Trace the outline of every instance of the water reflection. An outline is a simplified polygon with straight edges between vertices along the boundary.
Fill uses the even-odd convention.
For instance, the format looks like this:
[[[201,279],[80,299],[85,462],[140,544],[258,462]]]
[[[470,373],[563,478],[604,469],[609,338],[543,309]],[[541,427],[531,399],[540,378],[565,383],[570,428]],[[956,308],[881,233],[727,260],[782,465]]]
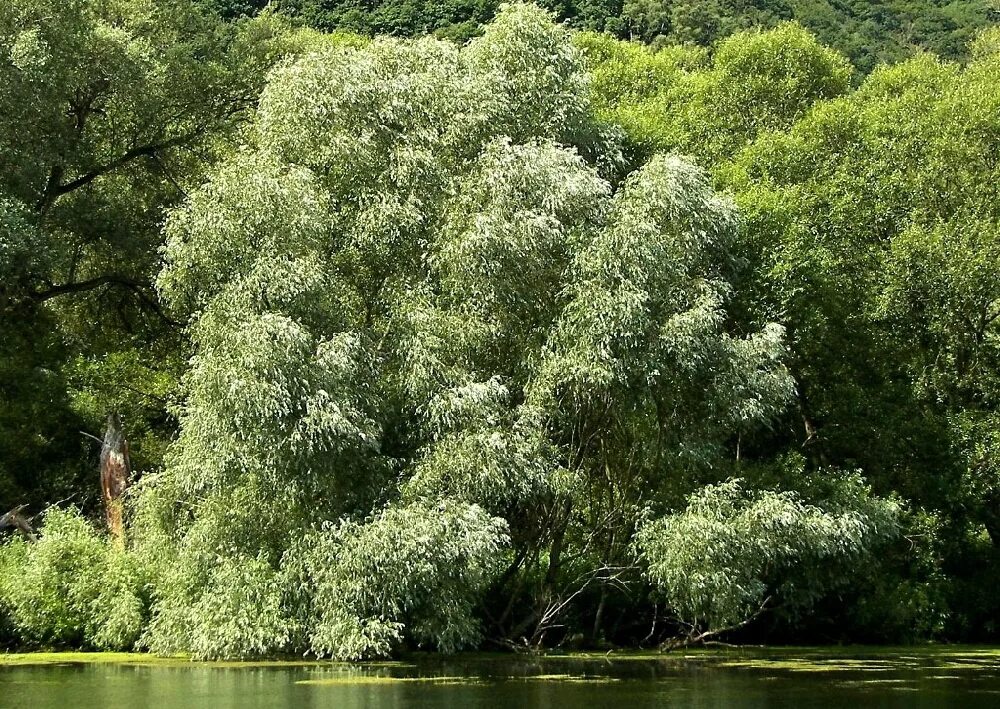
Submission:
[[[820,662],[784,661],[721,662],[709,659],[628,660],[624,661],[484,658],[428,660],[407,664],[354,667],[328,664],[260,667],[81,665],[0,667],[0,707],[36,707],[40,709],[108,709],[120,707],[155,707],[159,709],[261,709],[331,707],[342,709],[413,709],[423,707],[448,707],[506,709],[584,707],[588,709],[638,709],[667,706],[738,709],[789,707],[915,708],[924,709],[1000,707],[1000,669],[992,656],[926,659],[901,657],[881,659]]]

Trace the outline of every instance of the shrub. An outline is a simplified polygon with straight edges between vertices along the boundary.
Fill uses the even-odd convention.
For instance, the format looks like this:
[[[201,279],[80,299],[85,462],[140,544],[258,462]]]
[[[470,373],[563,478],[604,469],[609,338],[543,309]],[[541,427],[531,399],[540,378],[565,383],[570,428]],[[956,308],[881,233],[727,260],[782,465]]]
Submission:
[[[128,650],[135,646],[147,614],[147,605],[142,593],[143,575],[136,559],[127,552],[99,534],[75,509],[50,508],[46,513],[39,539],[33,543],[15,537],[0,546],[0,609],[4,609],[9,624],[22,643],[46,646],[79,646],[110,650]]]

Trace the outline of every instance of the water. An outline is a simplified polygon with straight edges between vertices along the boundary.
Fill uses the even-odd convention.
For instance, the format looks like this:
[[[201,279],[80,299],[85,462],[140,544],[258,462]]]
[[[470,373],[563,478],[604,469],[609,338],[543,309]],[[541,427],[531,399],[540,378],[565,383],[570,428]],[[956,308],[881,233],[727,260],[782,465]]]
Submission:
[[[121,707],[154,707],[158,709],[258,709],[330,707],[340,709],[408,709],[422,707],[447,707],[504,709],[582,707],[589,709],[636,709],[668,706],[733,709],[807,707],[975,709],[1000,706],[1000,650],[965,651],[959,652],[905,652],[842,656],[796,652],[757,654],[670,656],[666,659],[588,659],[481,657],[450,659],[426,658],[411,662],[355,666],[324,664],[217,666],[179,663],[59,663],[43,665],[0,665],[0,706],[39,709],[105,709]]]

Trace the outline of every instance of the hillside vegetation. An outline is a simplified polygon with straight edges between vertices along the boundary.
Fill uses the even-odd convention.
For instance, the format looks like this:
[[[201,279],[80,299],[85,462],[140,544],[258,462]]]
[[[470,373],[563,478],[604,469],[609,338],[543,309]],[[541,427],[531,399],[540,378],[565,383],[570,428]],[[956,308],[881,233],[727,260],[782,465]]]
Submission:
[[[631,39],[658,46],[677,44],[711,46],[737,32],[753,28],[770,28],[787,21],[797,21],[826,45],[844,54],[863,75],[882,63],[896,63],[925,50],[952,61],[968,59],[967,46],[979,30],[1000,22],[1000,7],[995,0],[757,0],[542,0],[540,4],[575,29],[603,31],[622,39]],[[356,0],[272,0],[271,7],[295,20],[326,31],[347,30],[367,35],[382,34],[410,36],[429,34],[462,40],[475,35],[495,14],[500,4],[499,0],[452,0],[443,3],[424,0],[389,0],[381,3]],[[262,0],[201,0],[228,18],[253,14],[268,4]]]

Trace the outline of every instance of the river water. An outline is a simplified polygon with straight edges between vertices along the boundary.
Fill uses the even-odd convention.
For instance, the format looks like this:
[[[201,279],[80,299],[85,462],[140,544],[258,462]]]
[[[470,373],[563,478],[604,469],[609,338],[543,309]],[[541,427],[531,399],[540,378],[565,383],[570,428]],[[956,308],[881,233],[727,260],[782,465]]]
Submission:
[[[50,662],[46,664],[5,664],[0,655],[0,707],[43,709],[107,709],[121,707],[152,707],[156,709],[263,709],[327,707],[342,709],[403,709],[434,707],[521,709],[528,708],[639,709],[649,707],[749,708],[808,707],[971,709],[1000,707],[1000,651],[967,649],[959,651],[836,652],[785,652],[669,655],[665,658],[524,658],[471,656],[454,659],[427,657],[406,662],[365,665],[315,664],[223,665],[147,662]]]

